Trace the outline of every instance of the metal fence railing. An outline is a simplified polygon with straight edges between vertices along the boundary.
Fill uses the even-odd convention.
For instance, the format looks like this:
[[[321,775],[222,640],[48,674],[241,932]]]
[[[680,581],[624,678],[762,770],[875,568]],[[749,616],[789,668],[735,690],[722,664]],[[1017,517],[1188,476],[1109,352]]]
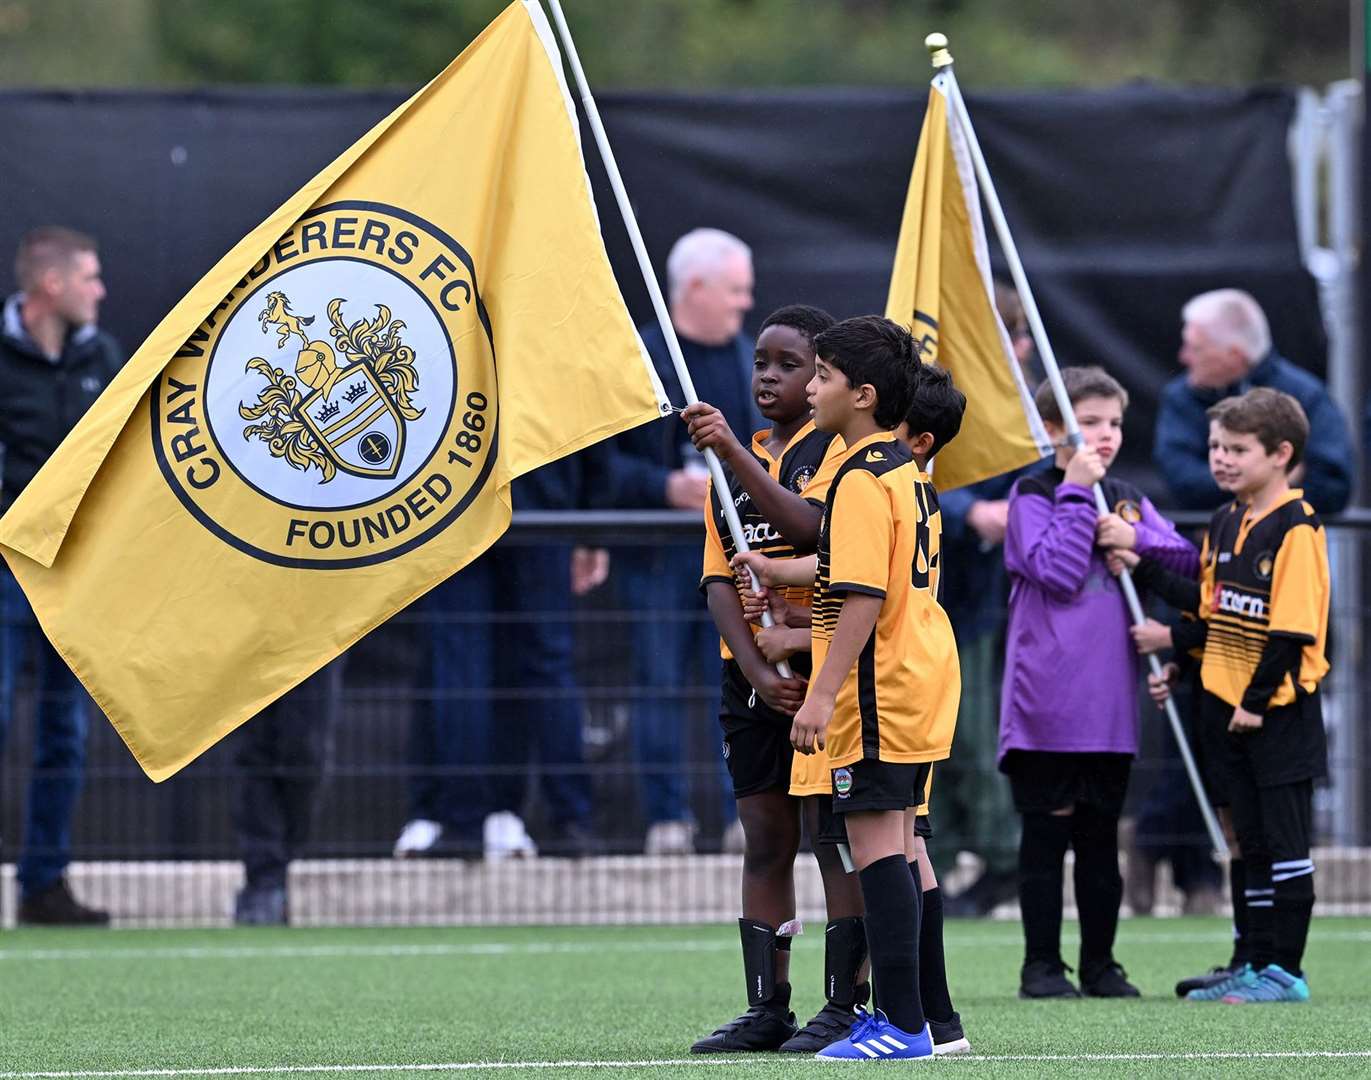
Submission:
[[[72,890],[127,925],[202,925],[229,920],[247,860],[289,862],[290,920],[299,923],[504,923],[697,921],[736,915],[738,869],[715,710],[717,659],[709,618],[696,592],[702,531],[696,515],[677,512],[518,514],[482,581],[465,571],[438,601],[421,602],[392,620],[287,699],[293,703],[269,722],[260,716],[168,782],[151,784],[98,712],[91,717],[83,794],[73,822]],[[1348,515],[1329,526],[1334,576],[1333,671],[1325,688],[1333,776],[1316,798],[1321,904],[1325,912],[1371,910],[1371,865],[1363,641],[1368,605],[1360,565],[1371,535],[1371,515]],[[1180,910],[1188,875],[1219,879],[1208,863],[1199,817],[1187,814],[1185,783],[1149,707],[1127,810],[1140,833],[1132,861],[1167,863],[1152,910]],[[1007,787],[989,755],[956,752],[934,791],[935,855],[954,884],[973,864],[1010,864],[1017,841],[1010,830],[975,828]],[[16,862],[22,850],[38,702],[32,665],[20,666],[0,779],[0,924],[12,924],[17,908]],[[967,694],[961,724],[993,727],[998,712],[999,633],[962,645]],[[572,543],[612,549],[608,582],[563,608],[554,593],[535,595],[533,579],[564,580]],[[420,812],[444,818],[445,833],[424,857],[392,855],[402,831]],[[512,835],[489,830],[495,814],[517,817],[538,857],[486,858]],[[798,887],[802,913],[821,914],[823,898],[810,859],[802,855]],[[653,823],[683,822],[669,843],[643,854]],[[571,664],[559,671],[556,631],[559,627]],[[673,854],[684,836],[695,855]]]

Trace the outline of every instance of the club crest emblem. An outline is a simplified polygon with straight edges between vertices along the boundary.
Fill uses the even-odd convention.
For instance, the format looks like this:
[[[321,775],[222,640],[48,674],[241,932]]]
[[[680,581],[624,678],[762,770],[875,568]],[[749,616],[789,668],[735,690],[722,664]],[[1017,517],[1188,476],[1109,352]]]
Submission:
[[[811,466],[806,466],[796,471],[792,477],[790,485],[792,491],[796,493],[802,493],[805,487],[811,482],[817,471],[815,467]]]
[[[288,466],[304,471],[318,469],[320,482],[331,482],[339,469],[358,477],[393,478],[403,457],[406,422],[421,419],[424,411],[412,401],[419,388],[415,351],[400,339],[405,325],[383,304],[376,304],[377,316],[348,324],[341,315],[345,298],[332,298],[327,306],[332,342],[309,338],[304,329],[316,319],[296,315],[285,292],[272,291],[258,317],[264,333],[276,328],[278,350],[294,347],[293,377],[261,356],[248,359],[245,369],[261,374],[266,382],[255,401],[238,406],[242,418],[253,422],[243,429],[244,438],[259,440]]]
[[[493,344],[472,258],[457,241],[405,210],[374,203],[337,203],[310,211],[265,254],[183,345],[152,390],[152,445],[165,479],[185,507],[218,538],[261,560],[303,569],[342,569],[381,562],[414,549],[454,522],[482,490],[494,467],[498,415]]]
[[[1267,582],[1271,580],[1274,569],[1274,554],[1271,550],[1261,551],[1254,562],[1255,574],[1260,581]]]
[[[1136,524],[1142,520],[1142,514],[1140,506],[1135,500],[1125,499],[1116,503],[1114,510],[1117,515],[1128,524]]]
[[[833,770],[833,789],[838,798],[849,798],[853,784],[853,777],[850,769],[845,767]]]

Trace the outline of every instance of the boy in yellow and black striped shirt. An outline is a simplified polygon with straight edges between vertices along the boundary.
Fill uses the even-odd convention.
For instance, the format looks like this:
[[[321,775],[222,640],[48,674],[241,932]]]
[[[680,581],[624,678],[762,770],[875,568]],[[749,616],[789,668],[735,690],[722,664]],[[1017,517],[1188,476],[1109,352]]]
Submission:
[[[966,407],[966,396],[954,386],[950,373],[936,365],[922,364],[914,399],[900,432],[921,471],[920,484],[916,492],[923,545],[912,572],[916,575],[925,567],[932,596],[942,604],[942,520],[937,491],[928,470],[930,460],[959,434]],[[930,801],[933,778],[931,770],[914,821],[914,846],[918,866],[912,867],[922,893],[920,900],[919,982],[921,1002],[934,1040],[936,1053],[965,1052],[971,1049],[950,996],[944,956],[942,895],[926,846],[933,836]]]
[[[822,877],[829,920],[824,932],[824,1008],[798,1032],[791,1012],[790,949],[796,914],[793,866],[800,843],[802,801],[789,794],[793,753],[789,738],[792,717],[802,701],[809,669],[808,632],[804,631],[804,651],[790,659],[796,678],[782,678],[758,645],[764,638],[744,620],[730,560],[736,555],[719,494],[712,487],[706,510],[706,538],[701,586],[721,636],[725,660],[720,715],[725,756],[744,833],[741,938],[749,1010],[692,1045],[693,1053],[732,1053],[775,1050],[812,1054],[851,1031],[854,1006],[868,1001],[860,893],[832,845],[812,845]],[[814,339],[835,322],[825,311],[793,304],[768,316],[758,337],[753,372],[753,397],[773,427],[755,434],[750,449],[735,439],[719,411],[704,403],[692,404],[683,414],[696,447],[718,453],[731,485],[724,495],[736,509],[748,544],[759,555],[787,565],[815,548],[824,498],[840,444],[833,433],[815,430],[806,391],[814,370]],[[807,612],[812,570],[786,596]]]
[[[909,333],[889,320],[871,316],[846,320],[816,338],[816,375],[809,388],[816,427],[842,436],[845,449],[827,496],[819,534],[812,627],[814,679],[792,727],[791,742],[801,754],[827,749],[832,770],[833,810],[844,817],[864,900],[872,969],[884,1012],[860,1028],[863,1041],[889,1037],[901,1058],[932,1055],[933,1046],[918,989],[919,903],[909,861],[913,859],[913,811],[921,804],[931,762],[948,756],[961,681],[950,623],[931,591],[926,515],[921,522],[919,492],[923,477],[909,449],[893,434],[912,402],[920,365]],[[823,1050],[819,1057],[854,1058],[864,1053],[851,1036]]]
[[[1318,686],[1330,667],[1325,652],[1330,601],[1330,584],[1325,531],[1313,509],[1289,482],[1289,473],[1299,465],[1310,428],[1298,401],[1288,394],[1261,387],[1210,409],[1218,458],[1235,501],[1215,512],[1202,548],[1200,613],[1208,625],[1200,674],[1206,695],[1205,723],[1227,720],[1222,761],[1239,848],[1245,861],[1250,966],[1234,976],[1221,999],[1232,1004],[1308,1000],[1309,993],[1300,969],[1314,901],[1311,843],[1313,782],[1327,775],[1327,751]]]
[[[897,434],[911,452],[920,471],[915,492],[917,550],[910,579],[918,578],[941,604],[941,515],[937,493],[928,474],[929,461],[959,434],[967,398],[954,387],[950,373],[934,365],[919,366],[914,397]],[[930,771],[921,794],[921,804],[913,814],[913,833],[908,851],[911,873],[921,891],[919,940],[919,994],[937,1054],[967,1052],[971,1048],[950,997],[944,960],[941,894],[925,847],[933,832],[928,806],[933,777]],[[818,811],[809,833],[820,841],[817,851],[848,840],[842,815],[833,815],[833,787],[827,752],[794,756],[790,792]],[[761,631],[757,639],[766,652],[771,641],[792,643],[799,653],[787,647],[781,655],[789,657],[809,651],[809,610],[773,602],[772,609],[780,624],[803,628],[798,644],[795,630],[778,627]],[[799,581],[806,564],[812,581],[815,559],[779,562],[750,555],[735,560],[752,568],[764,584],[780,586]]]

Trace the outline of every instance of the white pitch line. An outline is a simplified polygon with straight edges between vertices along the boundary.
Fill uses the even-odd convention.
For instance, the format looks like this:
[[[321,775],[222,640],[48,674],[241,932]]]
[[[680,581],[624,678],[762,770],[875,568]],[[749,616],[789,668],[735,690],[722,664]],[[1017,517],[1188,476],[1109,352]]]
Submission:
[[[630,942],[553,942],[350,945],[174,946],[144,948],[0,949],[0,961],[153,960],[226,960],[249,959],[414,958],[457,956],[566,955],[589,955],[609,953],[709,952],[730,952],[737,949],[736,943],[723,940],[665,940]],[[1152,944],[1210,944],[1222,940],[1219,934],[1174,932],[1122,937],[1122,947],[1140,947]],[[1022,948],[1022,940],[1017,934],[971,938],[950,938],[951,947]],[[1316,931],[1311,943],[1371,943],[1371,930]]]
[[[325,958],[485,956],[662,952],[710,952],[737,951],[737,942],[717,941],[664,941],[660,942],[607,942],[596,944],[581,942],[472,943],[464,944],[367,945],[193,946],[174,946],[149,948],[0,950],[0,960],[23,960],[46,961],[102,959],[128,960],[149,959],[202,959]]]
[[[511,1069],[539,1070],[552,1069],[634,1069],[691,1066],[724,1066],[773,1063],[776,1059],[768,1056],[743,1058],[695,1057],[689,1058],[626,1060],[496,1061],[413,1064],[325,1064],[290,1066],[230,1066],[201,1068],[58,1071],[0,1071],[0,1080],[135,1080],[139,1078],[240,1076],[245,1075],[463,1072]],[[1153,1062],[1161,1061],[1371,1059],[1371,1050],[1310,1050],[1306,1051],[1224,1051],[1165,1053],[1113,1053],[1061,1054],[951,1055],[938,1058],[939,1063],[986,1063]],[[807,1059],[796,1059],[785,1064],[801,1064]]]
[[[114,1078],[177,1077],[378,1072],[411,1072],[490,1071],[502,1069],[576,1069],[649,1068],[688,1065],[727,1065],[746,1064],[745,1059],[708,1057],[688,1059],[649,1059],[633,1061],[589,1061],[579,1060],[557,1061],[471,1062],[456,1063],[354,1065],[254,1066],[189,1069],[159,1069],[96,1071],[0,1072],[0,1080],[94,1080],[98,1078]]]
[[[937,1058],[941,1062],[965,1061],[988,1062],[1119,1062],[1290,1059],[1340,1059],[1371,1058],[1371,1049],[1364,1050],[1256,1051],[1230,1051],[1163,1053],[1108,1053],[1062,1054],[948,1055]]]

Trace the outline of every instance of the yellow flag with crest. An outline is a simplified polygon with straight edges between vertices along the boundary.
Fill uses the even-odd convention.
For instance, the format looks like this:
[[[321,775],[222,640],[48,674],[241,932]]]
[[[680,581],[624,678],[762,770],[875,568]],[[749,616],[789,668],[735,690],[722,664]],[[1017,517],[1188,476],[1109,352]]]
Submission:
[[[661,414],[667,405],[609,267],[556,43],[537,0],[519,0],[508,7],[448,68],[340,155],[224,256],[167,315],[0,522],[0,546],[47,635],[155,781],[166,778],[383,621],[479,555],[509,526],[513,478]]]
[[[904,212],[886,308],[887,317],[912,329],[922,359],[947,368],[968,401],[961,432],[934,460],[937,488],[946,491],[1008,472],[1051,453],[1051,446],[1004,327],[996,311],[988,251],[975,174],[964,134],[950,111],[945,75],[933,79]]]

